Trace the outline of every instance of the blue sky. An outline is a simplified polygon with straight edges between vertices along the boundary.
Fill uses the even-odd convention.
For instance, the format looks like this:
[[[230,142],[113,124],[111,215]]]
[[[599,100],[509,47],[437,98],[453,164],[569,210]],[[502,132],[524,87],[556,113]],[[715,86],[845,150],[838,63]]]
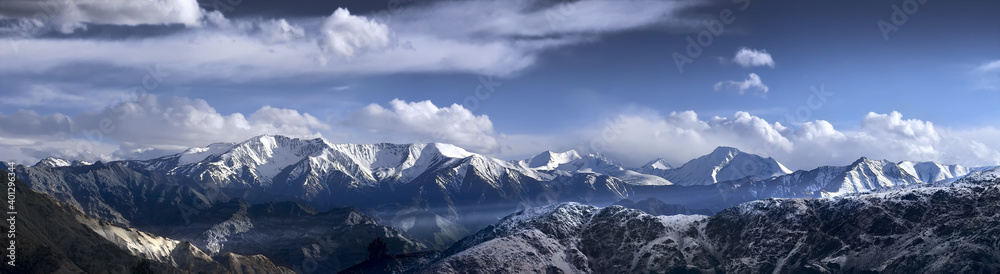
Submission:
[[[661,156],[675,165],[724,145],[776,158],[793,168],[846,164],[860,157],[983,165],[1000,164],[1000,126],[994,110],[1000,101],[1000,5],[994,1],[666,1],[296,1],[277,3],[247,0],[229,8],[191,0],[162,0],[149,2],[109,1],[96,6],[77,1],[0,2],[0,95],[0,153],[19,161],[35,161],[46,155],[95,160],[153,157],[219,141],[234,142],[259,134],[282,134],[299,137],[323,137],[332,142],[451,142],[476,152],[507,159],[524,158],[545,150],[574,149],[605,154],[628,165],[638,165]],[[706,24],[718,20],[723,28],[679,71],[674,53],[686,55],[689,41],[711,33]],[[129,90],[146,79],[142,97],[129,96]],[[101,120],[110,117],[113,128],[101,128]]]

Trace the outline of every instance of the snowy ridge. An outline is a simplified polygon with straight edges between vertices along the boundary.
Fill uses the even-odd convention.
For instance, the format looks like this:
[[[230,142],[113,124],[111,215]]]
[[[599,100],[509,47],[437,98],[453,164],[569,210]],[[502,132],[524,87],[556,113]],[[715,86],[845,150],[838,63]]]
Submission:
[[[933,162],[924,162],[902,161],[898,163],[900,168],[911,174],[917,176],[922,182],[931,183],[942,181],[951,181],[968,174],[974,170],[960,165],[945,165]]]
[[[527,168],[539,170],[555,170],[558,166],[583,158],[574,150],[569,150],[569,151],[558,153],[550,151],[546,151],[527,160],[521,161],[521,165]]]
[[[712,217],[694,215],[654,216],[617,206],[600,208],[572,203],[534,208],[513,214],[456,244],[435,261],[413,270],[423,273],[460,273],[472,270],[491,273],[521,272],[616,273],[678,272],[727,273],[794,273],[807,272],[828,273],[873,271],[900,273],[919,273],[980,270],[991,273],[1000,270],[1000,254],[996,253],[996,236],[1000,231],[1000,217],[994,213],[1000,208],[994,201],[1000,194],[1000,168],[976,173],[961,180],[970,182],[964,185],[902,188],[874,193],[852,194],[834,198],[806,199],[771,199],[748,202],[726,210]],[[876,161],[861,164],[875,167]]]
[[[894,163],[884,160],[873,160],[863,157],[848,167],[844,173],[836,177],[835,181],[825,187],[823,196],[836,196],[848,193],[852,193],[869,192],[877,189],[920,184],[925,183],[912,174],[908,173],[902,168]]]
[[[54,157],[48,157],[43,159],[36,163],[33,167],[39,167],[43,166],[52,168],[59,167],[82,166],[91,165],[91,162],[77,160],[71,161],[65,159]]]
[[[262,135],[238,144],[220,143],[192,149],[176,155],[141,162],[144,167],[214,183],[224,187],[268,188],[277,180],[282,184],[294,184],[310,197],[339,188],[359,189],[408,184],[419,178],[427,178],[440,187],[455,193],[470,171],[498,190],[506,179],[524,177],[542,181],[588,173],[611,176],[632,185],[678,185],[687,186],[710,185],[721,182],[745,179],[773,182],[769,190],[750,190],[755,197],[790,197],[835,196],[847,193],[865,192],[881,188],[958,179],[974,169],[953,165],[949,166],[931,163],[873,161],[863,158],[845,167],[822,167],[808,171],[793,172],[772,158],[766,158],[729,147],[720,147],[708,154],[692,160],[675,169],[660,158],[639,168],[627,169],[600,154],[581,155],[575,151],[555,152],[547,151],[525,160],[505,161],[469,152],[457,146],[437,143],[423,144],[332,144],[320,138],[308,140],[293,139],[281,136]]]
[[[645,169],[679,185],[709,185],[724,181],[734,180],[749,177],[760,179],[764,179],[792,173],[789,169],[772,158],[764,158],[757,155],[745,153],[735,148],[727,147],[718,147],[713,152],[690,161],[678,168],[668,169]]]
[[[1000,167],[993,167],[988,169],[984,168],[984,170],[980,171],[975,171],[968,175],[969,176],[964,177],[957,181],[963,183],[988,182],[996,182],[1000,181]]]
[[[427,144],[331,144],[322,139],[302,140],[280,136],[262,135],[237,144],[218,143],[207,147],[193,148],[179,154],[146,161],[138,161],[145,168],[217,183],[223,186],[269,187],[277,179],[290,181],[322,181],[339,176],[348,177],[352,186],[373,186],[383,182],[396,183],[406,183],[436,167],[446,166],[459,160],[478,156],[454,145],[437,143]],[[490,160],[490,165],[502,165],[506,168],[517,168],[500,160]],[[477,167],[497,175],[497,167],[485,165]]]
[[[661,173],[667,170],[675,168],[673,166],[666,162],[666,160],[662,158],[658,158],[638,168],[634,169],[636,171],[642,173],[648,174],[652,174]]]

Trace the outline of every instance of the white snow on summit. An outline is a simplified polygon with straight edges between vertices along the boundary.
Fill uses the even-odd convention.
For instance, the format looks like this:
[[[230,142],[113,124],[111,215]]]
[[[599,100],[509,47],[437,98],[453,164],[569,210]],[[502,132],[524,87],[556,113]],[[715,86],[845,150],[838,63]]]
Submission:
[[[662,170],[661,177],[681,185],[709,185],[724,181],[739,179],[746,177],[754,177],[760,179],[764,179],[792,173],[793,172],[772,158],[764,158],[760,156],[743,152],[735,148],[727,147],[718,147],[713,152],[690,161],[678,168]]]

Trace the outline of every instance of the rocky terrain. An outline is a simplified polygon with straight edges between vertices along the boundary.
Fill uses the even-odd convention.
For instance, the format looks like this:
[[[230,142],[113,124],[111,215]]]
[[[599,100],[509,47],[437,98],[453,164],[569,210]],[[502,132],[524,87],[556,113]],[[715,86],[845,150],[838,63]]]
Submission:
[[[431,263],[407,271],[425,273],[515,273],[536,272],[599,273],[689,273],[837,273],[880,272],[903,273],[995,273],[1000,270],[1000,200],[1000,170],[992,169],[948,185],[902,188],[874,193],[849,195],[835,198],[795,199],[768,199],[751,202],[727,209],[713,216],[691,215],[657,216],[619,206],[602,208],[574,203],[546,206],[516,213],[452,246]]]

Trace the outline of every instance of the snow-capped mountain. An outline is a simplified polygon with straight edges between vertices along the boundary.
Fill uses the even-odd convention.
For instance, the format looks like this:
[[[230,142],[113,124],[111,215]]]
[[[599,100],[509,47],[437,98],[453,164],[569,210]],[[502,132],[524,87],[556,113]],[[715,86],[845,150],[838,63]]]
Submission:
[[[978,169],[976,168],[970,168],[959,165],[948,165],[931,162],[924,162],[902,161],[898,163],[899,167],[909,173],[917,176],[922,182],[931,183],[945,181],[952,181],[962,177]]]
[[[627,169],[600,154],[595,153],[581,156],[574,150],[570,150],[562,153],[556,153],[547,151],[529,159],[515,162],[520,166],[529,170],[524,173],[532,173],[531,170],[537,171],[535,178],[546,180],[550,180],[554,176],[569,176],[580,173],[590,173],[617,177],[623,181],[633,185],[671,185],[672,183],[658,176],[642,173]]]
[[[80,166],[91,165],[91,162],[76,160],[70,161],[65,159],[54,157],[48,157],[41,160],[32,166],[37,167],[43,166],[52,168],[59,167]]]
[[[444,168],[462,159],[479,156],[453,145],[437,143],[425,144],[331,144],[320,138],[308,140],[294,139],[282,136],[262,135],[237,144],[214,144],[207,147],[190,149],[182,153],[151,160],[137,162],[141,167],[210,182],[226,187],[233,186],[239,187],[266,188],[276,183],[299,181],[323,187],[332,181],[345,187],[373,187],[385,183],[397,184],[409,182],[433,168]],[[479,170],[494,170],[514,167],[505,161],[486,159],[489,161],[475,161]]]
[[[635,171],[646,174],[660,174],[664,171],[675,168],[669,164],[666,160],[662,158],[658,158],[640,167],[635,169]]]
[[[718,147],[711,153],[692,160],[677,168],[656,168],[658,162],[650,163],[650,167],[642,170],[652,174],[660,176],[676,184],[683,185],[709,185],[724,181],[740,179],[747,177],[765,179],[791,173],[793,172],[772,158],[764,158],[760,156],[743,152],[735,148],[727,147]]]
[[[791,172],[777,161],[723,147],[674,169],[660,158],[636,169],[627,169],[600,154],[581,155],[575,151],[543,153],[523,161],[505,161],[469,152],[456,146],[444,144],[332,144],[322,139],[301,139],[264,135],[239,143],[218,143],[155,159],[86,164],[51,158],[30,167],[18,166],[15,171],[32,189],[49,195],[86,214],[122,226],[136,227],[177,240],[187,241],[206,254],[224,257],[226,252],[265,253],[278,265],[291,268],[315,254],[316,235],[336,236],[338,247],[365,245],[361,238],[383,237],[403,242],[401,252],[418,251],[425,247],[442,249],[516,211],[565,202],[604,206],[628,199],[639,201],[630,205],[663,214],[695,212],[710,214],[741,203],[768,198],[843,197],[901,191],[909,187],[968,186],[968,181],[995,178],[1000,172],[940,165],[861,159],[846,166],[828,166]],[[454,249],[433,271],[459,270],[478,256],[495,255],[504,248],[523,248],[540,252],[559,247],[561,259],[554,264],[542,261],[521,271],[559,270],[609,272],[608,263],[628,265],[633,261],[618,261],[618,255],[587,253],[599,249],[614,250],[614,246],[599,245],[598,224],[629,232],[630,227],[616,227],[610,219],[602,223],[598,215],[635,214],[596,208],[585,210],[584,219],[572,216],[555,217],[580,227],[553,230],[559,235],[592,235],[578,242],[542,235],[551,225],[527,232],[531,238],[485,240],[505,242],[505,246],[478,249],[481,243],[466,243],[467,250]],[[164,249],[138,245],[159,241],[142,235],[114,236],[126,233],[112,228],[102,235],[127,243],[122,248],[144,256],[161,256]],[[365,254],[334,248],[325,251],[352,255],[321,263],[325,270],[335,271],[363,259]],[[700,260],[722,260],[708,251],[704,254],[670,253],[669,249],[656,251],[692,259],[687,264],[701,268]],[[679,218],[643,217],[640,226],[667,228]],[[296,235],[280,238],[270,236],[288,224],[303,222],[317,225],[300,225]],[[333,218],[340,207],[361,208],[371,219],[356,212]],[[691,232],[707,225],[692,216],[688,223],[699,224],[680,228]],[[262,246],[279,246],[284,249],[312,251],[275,253]],[[662,234],[639,234],[627,237],[662,238]],[[253,257],[232,257],[227,260],[253,262]],[[538,243],[559,245],[535,250]],[[415,258],[414,262],[429,262],[433,258]],[[579,260],[596,262],[581,266]],[[353,231],[364,234],[346,237]]]
[[[924,183],[924,181],[905,170],[896,164],[885,160],[873,160],[863,157],[849,165],[843,173],[838,175],[829,183],[823,188],[824,196],[834,196],[849,193],[856,193],[869,192],[877,189],[911,185]]]
[[[526,160],[520,162],[522,166],[532,169],[541,170],[554,170],[560,166],[582,158],[575,150],[571,150],[559,153],[550,151],[546,151],[540,154]]]
[[[989,180],[972,181],[957,187],[904,188],[886,192],[850,195],[831,199],[772,199],[753,201],[726,210],[712,217],[696,215],[656,216],[618,206],[602,208],[572,203],[529,209],[511,215],[455,244],[434,260],[408,270],[421,273],[462,273],[472,271],[492,273],[528,273],[551,272],[574,273],[785,273],[893,272],[906,273],[951,272],[977,272],[992,273],[1000,271],[1000,255],[995,235],[1000,234],[1000,204],[993,202],[1000,194],[1000,179],[986,175]]]
[[[874,160],[863,157],[848,166],[826,166],[806,171],[799,171],[786,175],[763,180],[754,180],[734,181],[733,183],[739,185],[733,193],[735,195],[746,195],[747,200],[762,199],[773,197],[791,198],[806,197],[830,197],[853,193],[860,193],[869,192],[881,189],[919,185],[925,184],[919,178],[907,172],[897,164],[886,160]]]

